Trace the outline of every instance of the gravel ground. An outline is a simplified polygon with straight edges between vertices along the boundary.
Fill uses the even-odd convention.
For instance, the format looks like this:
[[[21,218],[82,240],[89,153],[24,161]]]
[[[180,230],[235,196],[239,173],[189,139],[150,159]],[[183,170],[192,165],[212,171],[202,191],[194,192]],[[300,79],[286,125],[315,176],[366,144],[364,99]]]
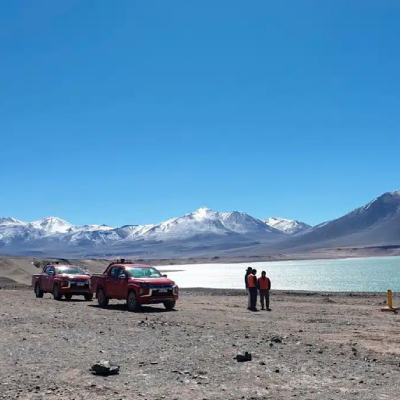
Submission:
[[[9,399],[219,399],[369,399],[373,400],[398,398],[400,377],[400,315],[380,311],[385,299],[384,295],[367,295],[359,296],[292,293],[272,293],[271,298],[272,312],[253,313],[246,310],[246,298],[236,291],[193,290],[183,292],[175,312],[166,312],[162,306],[146,307],[139,313],[129,313],[122,302],[112,302],[106,310],[96,307],[97,302],[67,301],[56,302],[48,294],[42,299],[36,299],[32,290],[0,290],[0,398]],[[106,378],[92,375],[89,370],[92,364],[105,358],[120,365],[120,373]],[[235,360],[236,355],[246,351],[252,352],[252,361],[240,363]]]

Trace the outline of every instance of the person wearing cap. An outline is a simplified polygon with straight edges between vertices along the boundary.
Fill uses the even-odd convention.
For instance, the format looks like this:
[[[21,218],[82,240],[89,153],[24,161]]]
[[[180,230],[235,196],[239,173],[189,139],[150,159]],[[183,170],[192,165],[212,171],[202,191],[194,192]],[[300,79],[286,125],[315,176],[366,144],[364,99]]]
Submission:
[[[250,309],[251,307],[251,298],[248,281],[248,277],[252,272],[252,268],[250,267],[248,267],[246,271],[245,278],[244,277],[245,283],[245,287],[247,292],[248,298],[248,307],[246,308]]]

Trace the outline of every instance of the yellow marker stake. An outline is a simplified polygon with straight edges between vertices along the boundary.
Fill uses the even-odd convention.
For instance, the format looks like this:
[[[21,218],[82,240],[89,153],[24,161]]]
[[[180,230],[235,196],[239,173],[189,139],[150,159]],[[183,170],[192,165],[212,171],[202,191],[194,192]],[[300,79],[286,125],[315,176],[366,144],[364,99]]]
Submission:
[[[392,305],[392,291],[390,290],[389,289],[387,295],[388,299],[388,303],[387,301],[388,307],[388,308],[392,309],[393,308]]]
[[[389,311],[398,312],[396,311],[400,309],[400,307],[393,307],[392,300],[392,292],[393,291],[389,290],[387,292],[387,306],[382,308],[381,311]]]

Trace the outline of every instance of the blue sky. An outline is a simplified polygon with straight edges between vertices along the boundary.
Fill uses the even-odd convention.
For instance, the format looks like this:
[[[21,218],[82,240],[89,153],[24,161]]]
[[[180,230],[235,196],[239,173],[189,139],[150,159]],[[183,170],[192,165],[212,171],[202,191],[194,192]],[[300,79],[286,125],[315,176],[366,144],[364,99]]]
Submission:
[[[132,224],[153,223],[186,213],[204,205],[221,211],[240,210],[260,218],[275,216],[300,219],[313,224],[337,217],[385,192],[399,189],[400,101],[399,2],[359,0],[292,1],[182,0],[167,1],[101,0],[14,0],[3,3],[0,15],[0,160],[1,181],[0,214],[30,221],[54,214],[77,224],[87,223]]]

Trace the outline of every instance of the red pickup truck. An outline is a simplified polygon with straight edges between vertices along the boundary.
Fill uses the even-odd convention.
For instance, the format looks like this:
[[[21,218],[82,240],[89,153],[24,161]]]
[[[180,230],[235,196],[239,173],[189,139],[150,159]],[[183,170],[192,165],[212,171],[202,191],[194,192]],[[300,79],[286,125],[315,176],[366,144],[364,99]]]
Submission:
[[[52,293],[55,300],[61,300],[64,295],[67,300],[71,300],[72,296],[84,296],[86,301],[91,301],[93,297],[90,286],[90,276],[85,273],[79,266],[71,265],[63,265],[56,263],[49,263],[43,267],[41,274],[34,274],[32,277],[32,287],[33,287],[37,298],[42,298],[45,293]]]
[[[136,264],[122,259],[110,264],[103,274],[93,274],[91,277],[91,283],[92,293],[95,293],[100,307],[107,307],[110,299],[126,300],[129,311],[137,311],[144,304],[163,304],[168,311],[174,308],[179,296],[179,288],[172,280],[168,279],[166,275],[162,275],[156,268],[146,265]]]

